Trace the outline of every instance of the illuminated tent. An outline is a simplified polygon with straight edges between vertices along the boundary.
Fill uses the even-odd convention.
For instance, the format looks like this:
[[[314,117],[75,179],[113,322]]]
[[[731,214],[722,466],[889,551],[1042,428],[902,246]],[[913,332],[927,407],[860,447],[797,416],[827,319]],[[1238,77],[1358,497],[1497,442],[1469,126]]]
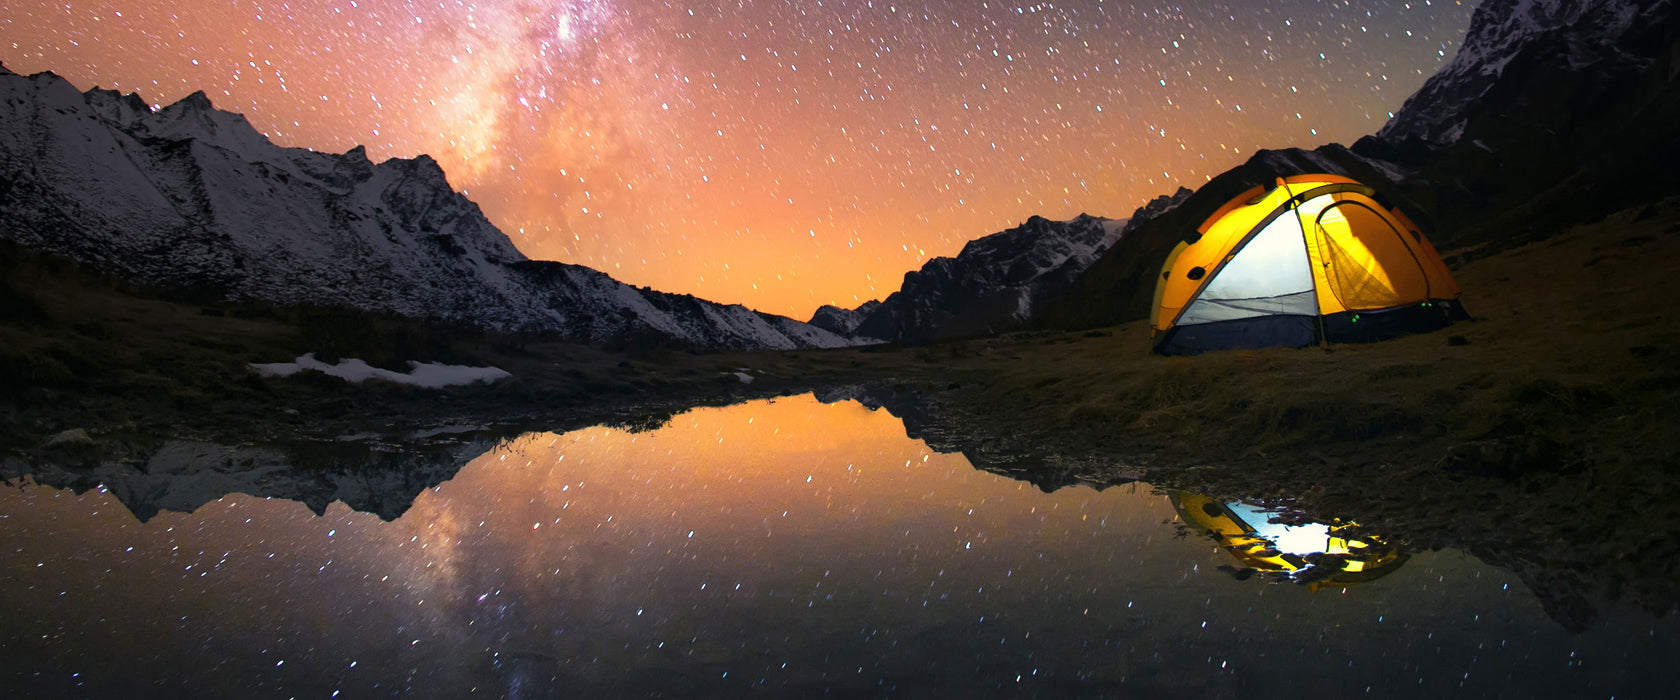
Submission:
[[[1255,187],[1226,203],[1172,251],[1161,271],[1151,320],[1154,351],[1164,354],[1192,354],[1211,350],[1279,346],[1299,347],[1322,342],[1365,342],[1442,327],[1465,315],[1457,304],[1460,291],[1439,255],[1414,223],[1373,189],[1348,178],[1332,175],[1302,175],[1278,179],[1274,188]]]

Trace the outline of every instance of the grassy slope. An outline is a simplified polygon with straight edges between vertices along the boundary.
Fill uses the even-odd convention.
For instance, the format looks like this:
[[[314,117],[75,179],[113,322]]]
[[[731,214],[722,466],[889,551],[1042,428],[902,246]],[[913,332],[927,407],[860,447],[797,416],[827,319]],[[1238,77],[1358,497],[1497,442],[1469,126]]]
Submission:
[[[929,387],[961,374],[963,388],[933,397],[945,419],[976,436],[976,450],[1020,452],[1022,465],[1076,464],[1088,481],[1132,478],[1234,498],[1290,498],[1317,514],[1359,520],[1415,546],[1458,546],[1520,571],[1561,621],[1576,625],[1590,616],[1592,596],[1616,591],[1652,608],[1665,609],[1680,597],[1680,445],[1673,416],[1680,414],[1680,214],[1680,199],[1624,212],[1541,242],[1466,263],[1455,272],[1475,322],[1379,344],[1214,353],[1185,359],[1150,356],[1145,323],[1132,323],[1097,332],[980,340],[915,351],[944,368],[912,380]]]
[[[1458,272],[1466,306],[1478,320],[1435,333],[1366,345],[1336,345],[1327,349],[1239,351],[1175,358],[1148,355],[1148,325],[1140,321],[1093,333],[972,341],[947,347],[948,368],[983,376],[982,385],[966,392],[977,402],[1014,407],[1026,420],[1119,432],[1138,462],[1175,464],[1267,459],[1298,450],[1345,460],[1412,463],[1426,461],[1463,472],[1495,475],[1519,472],[1523,467],[1489,449],[1471,453],[1451,448],[1467,441],[1557,445],[1536,457],[1554,466],[1585,459],[1646,459],[1655,456],[1643,438],[1660,433],[1680,375],[1680,333],[1668,323],[1680,292],[1680,205],[1671,204],[1640,221],[1636,210],[1550,240],[1470,263]]]

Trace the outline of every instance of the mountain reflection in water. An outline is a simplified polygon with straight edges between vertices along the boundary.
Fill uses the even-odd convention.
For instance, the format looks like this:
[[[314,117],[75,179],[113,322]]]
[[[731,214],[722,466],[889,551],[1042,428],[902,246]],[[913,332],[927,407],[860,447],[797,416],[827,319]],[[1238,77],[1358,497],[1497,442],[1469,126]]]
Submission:
[[[374,695],[553,697],[800,695],[1240,695],[1327,694],[1624,695],[1676,681],[1672,622],[1611,614],[1582,636],[1565,634],[1511,575],[1456,553],[1423,553],[1369,586],[1311,593],[1305,587],[1236,580],[1221,547],[1173,528],[1173,503],[1136,483],[1099,492],[1083,485],[1045,493],[1029,484],[974,470],[961,455],[932,453],[887,412],[803,396],[684,413],[659,430],[639,434],[604,428],[527,436],[482,455],[389,522],[335,503],[318,517],[301,503],[231,494],[188,513],[163,512],[141,524],[103,489],[79,496],[24,480],[0,493],[1,684],[23,695],[367,696]]]

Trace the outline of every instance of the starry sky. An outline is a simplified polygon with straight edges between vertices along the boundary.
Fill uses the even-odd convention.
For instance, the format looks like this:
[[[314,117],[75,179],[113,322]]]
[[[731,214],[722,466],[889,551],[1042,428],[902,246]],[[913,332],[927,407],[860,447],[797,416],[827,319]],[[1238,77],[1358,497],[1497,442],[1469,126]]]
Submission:
[[[427,153],[528,256],[593,266],[629,283],[805,318],[820,304],[854,305],[896,291],[904,272],[1035,214],[1062,220],[1081,213],[1122,218],[1153,196],[1200,184],[1261,149],[1348,142],[1376,130],[1459,47],[1473,4],[1446,0],[1389,1],[1247,0],[1227,2],[804,0],[9,0],[0,16],[0,61],[17,73],[51,70],[83,88],[116,88],[161,106],[203,89],[218,107],[241,113],[277,143],[338,153],[365,144],[374,160]]]

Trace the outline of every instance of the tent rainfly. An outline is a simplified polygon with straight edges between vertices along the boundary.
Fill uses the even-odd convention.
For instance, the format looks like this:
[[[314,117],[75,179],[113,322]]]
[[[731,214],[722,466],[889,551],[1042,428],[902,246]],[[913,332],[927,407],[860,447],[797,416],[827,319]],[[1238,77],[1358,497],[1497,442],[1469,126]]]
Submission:
[[[1375,190],[1346,177],[1320,174],[1279,178],[1273,188],[1255,187],[1226,203],[1174,249],[1165,262],[1156,289],[1152,318],[1153,349],[1162,355],[1193,354],[1211,350],[1281,346],[1300,347],[1323,342],[1367,342],[1444,327],[1456,319],[1467,318],[1457,301],[1461,292],[1437,252],[1416,225]]]

